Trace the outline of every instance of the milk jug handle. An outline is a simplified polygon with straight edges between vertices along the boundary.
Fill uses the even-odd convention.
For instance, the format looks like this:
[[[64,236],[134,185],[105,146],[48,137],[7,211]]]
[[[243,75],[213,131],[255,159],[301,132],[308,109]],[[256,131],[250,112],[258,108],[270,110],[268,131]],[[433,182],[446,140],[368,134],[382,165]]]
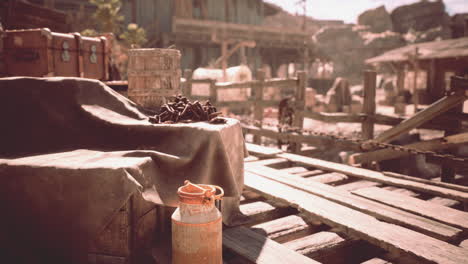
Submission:
[[[215,193],[214,198],[216,200],[221,200],[224,195],[224,190],[219,186],[213,185],[214,188],[220,191],[220,193],[216,195]]]

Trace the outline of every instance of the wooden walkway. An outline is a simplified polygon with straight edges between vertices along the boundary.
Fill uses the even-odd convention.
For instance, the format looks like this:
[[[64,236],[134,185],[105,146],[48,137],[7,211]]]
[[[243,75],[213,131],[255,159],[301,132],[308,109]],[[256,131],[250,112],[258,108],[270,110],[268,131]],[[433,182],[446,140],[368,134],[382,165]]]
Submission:
[[[468,202],[468,187],[414,178],[408,176],[391,173],[383,173],[283,152],[281,150],[250,144],[246,144],[251,155],[245,162],[245,189],[241,201],[241,211],[248,217],[239,226],[228,228],[223,231],[224,259],[225,264],[244,263],[359,263],[374,264],[381,263],[468,263],[468,213],[464,211]]]

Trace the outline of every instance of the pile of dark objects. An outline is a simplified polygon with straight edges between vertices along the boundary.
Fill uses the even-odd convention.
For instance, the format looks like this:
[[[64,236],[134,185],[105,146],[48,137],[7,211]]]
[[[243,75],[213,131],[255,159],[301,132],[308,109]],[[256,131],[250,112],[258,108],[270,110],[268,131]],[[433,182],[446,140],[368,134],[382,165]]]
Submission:
[[[183,96],[179,95],[174,98],[174,100],[165,104],[161,106],[159,114],[150,117],[149,121],[154,124],[165,124],[184,123],[188,123],[202,121],[207,121],[212,124],[222,124],[226,123],[226,119],[219,117],[222,113],[217,111],[216,107],[214,107],[208,100],[203,104],[198,101],[192,102],[187,98]]]

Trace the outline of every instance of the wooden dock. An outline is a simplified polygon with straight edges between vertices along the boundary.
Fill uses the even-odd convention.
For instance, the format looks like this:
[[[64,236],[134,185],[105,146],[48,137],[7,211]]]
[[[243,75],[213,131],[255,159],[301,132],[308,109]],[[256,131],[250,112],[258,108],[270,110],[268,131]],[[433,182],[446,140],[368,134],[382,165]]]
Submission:
[[[428,180],[418,179],[404,175],[379,172],[321,160],[284,152],[278,149],[268,148],[257,145],[246,144],[251,155],[245,162],[245,190],[241,199],[241,211],[248,217],[239,226],[227,228],[223,232],[224,256],[224,263],[364,263],[368,264],[387,263],[468,263],[468,214],[465,210],[468,203],[468,187]]]

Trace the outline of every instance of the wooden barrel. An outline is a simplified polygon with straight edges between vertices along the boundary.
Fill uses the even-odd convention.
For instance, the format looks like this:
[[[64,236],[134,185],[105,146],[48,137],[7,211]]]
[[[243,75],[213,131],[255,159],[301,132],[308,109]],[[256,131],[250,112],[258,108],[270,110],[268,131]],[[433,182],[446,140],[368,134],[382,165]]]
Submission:
[[[154,109],[159,107],[165,102],[165,98],[177,95],[180,91],[180,79],[181,77],[180,62],[181,53],[177,50],[171,49],[131,49],[129,52],[128,79],[128,97],[135,102],[145,107]]]

